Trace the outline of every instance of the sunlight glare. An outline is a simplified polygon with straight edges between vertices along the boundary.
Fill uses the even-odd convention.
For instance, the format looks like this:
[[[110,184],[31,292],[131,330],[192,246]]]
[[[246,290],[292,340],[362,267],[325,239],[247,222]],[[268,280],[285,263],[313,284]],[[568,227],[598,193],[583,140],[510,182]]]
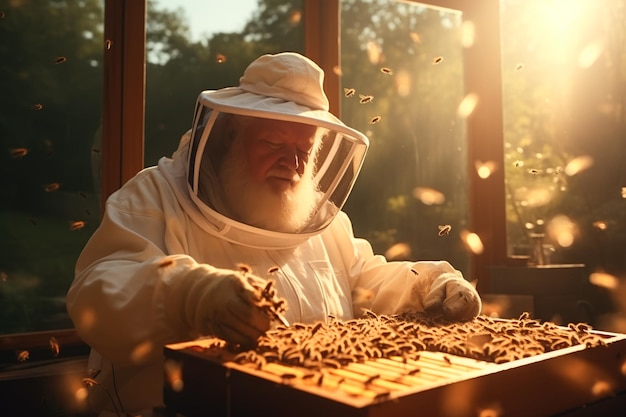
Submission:
[[[470,116],[474,111],[478,103],[478,95],[474,93],[469,93],[464,97],[459,105],[457,110],[457,114],[462,118],[466,118]]]
[[[573,176],[589,168],[593,165],[593,158],[589,156],[585,155],[584,156],[580,156],[573,159],[568,163],[564,169],[565,174],[569,176]]]
[[[472,47],[474,43],[475,39],[475,27],[472,21],[467,20],[463,21],[461,29],[462,32],[461,37],[461,42],[464,48],[468,48]]]
[[[475,167],[478,175],[481,179],[485,179],[491,176],[491,175],[496,169],[496,163],[493,161],[488,161],[484,162],[480,161],[476,161],[475,163]]]
[[[445,195],[442,193],[434,189],[425,187],[416,187],[413,191],[413,196],[424,204],[427,205],[439,205],[445,203]]]
[[[548,224],[547,229],[550,236],[560,247],[569,247],[573,244],[575,236],[577,232],[577,226],[570,218],[564,215],[558,215],[552,218]]]
[[[618,278],[613,275],[607,273],[601,272],[595,272],[590,274],[589,281],[592,285],[610,290],[614,290],[618,288],[619,284]]]
[[[393,245],[385,251],[385,258],[388,260],[405,259],[409,257],[411,253],[411,249],[409,245],[405,243],[400,242]]]
[[[481,254],[484,250],[484,246],[479,236],[475,233],[466,231],[461,231],[461,237],[471,252],[476,255]]]
[[[595,63],[602,53],[604,49],[604,45],[602,41],[596,40],[585,47],[580,53],[578,57],[578,64],[580,68],[585,69],[589,68]]]

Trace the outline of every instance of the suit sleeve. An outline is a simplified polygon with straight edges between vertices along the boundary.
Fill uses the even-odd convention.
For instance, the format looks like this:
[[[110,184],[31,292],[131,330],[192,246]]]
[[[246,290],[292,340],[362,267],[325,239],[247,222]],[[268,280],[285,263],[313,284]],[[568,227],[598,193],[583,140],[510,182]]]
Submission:
[[[418,311],[423,311],[425,306],[425,299],[434,281],[443,274],[450,273],[464,279],[460,271],[456,270],[451,264],[442,260],[409,262],[411,261],[397,261],[389,262],[381,255],[375,255],[370,244],[367,240],[355,237],[353,232],[351,223],[347,215],[341,211],[332,226],[333,243],[328,244],[334,246],[332,250],[340,254],[341,260],[346,269],[353,295],[353,308],[355,316],[359,316],[363,309],[369,309],[378,314],[395,314],[411,310]]]
[[[69,289],[66,300],[67,310],[80,337],[93,348],[109,360],[120,363],[135,363],[153,359],[161,354],[163,344],[192,339],[195,335],[183,319],[184,313],[181,306],[173,305],[174,301],[168,294],[168,287],[183,276],[196,273],[200,267],[191,257],[184,255],[184,241],[181,233],[175,232],[184,228],[172,223],[185,216],[175,217],[176,213],[168,213],[175,206],[163,201],[169,193],[158,188],[167,186],[146,173],[133,180],[109,198],[101,224],[87,243],[77,261],[74,280]]]

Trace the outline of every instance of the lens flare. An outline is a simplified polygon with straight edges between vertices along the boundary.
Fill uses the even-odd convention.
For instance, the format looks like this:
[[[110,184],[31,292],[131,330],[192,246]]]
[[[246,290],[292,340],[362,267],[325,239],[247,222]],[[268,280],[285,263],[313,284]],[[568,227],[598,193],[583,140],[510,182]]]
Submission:
[[[473,22],[468,20],[464,20],[462,24],[461,29],[461,42],[464,48],[468,48],[472,47],[474,43],[475,39],[475,26]]]
[[[595,272],[590,274],[589,278],[589,282],[593,285],[611,290],[617,289],[619,285],[619,279],[613,275],[607,273],[601,272]]]
[[[578,229],[575,223],[568,217],[564,215],[557,215],[548,222],[547,229],[549,236],[560,246],[566,248],[572,245],[578,232]]]
[[[458,116],[462,118],[466,118],[470,116],[474,111],[478,103],[479,99],[477,94],[473,93],[468,93],[462,100],[457,109]]]
[[[439,205],[445,203],[445,195],[442,193],[434,189],[426,187],[416,187],[412,193],[415,198],[419,200],[426,205]]]
[[[472,232],[466,231],[461,232],[461,237],[463,241],[471,252],[476,255],[481,254],[484,250],[484,246],[478,234]]]
[[[135,363],[139,363],[144,362],[147,357],[151,354],[153,350],[153,346],[152,342],[148,341],[144,341],[136,346],[131,353],[131,361]]]
[[[167,382],[174,392],[181,392],[184,387],[184,382],[182,376],[182,365],[179,363],[171,359],[169,359],[164,361],[164,369],[166,377]]]
[[[385,251],[385,258],[388,260],[401,259],[405,259],[409,257],[411,253],[411,249],[409,245],[405,243],[400,242],[393,245]]]
[[[590,168],[593,164],[593,158],[589,156],[581,156],[573,159],[565,166],[564,170],[565,174],[569,176],[573,176],[577,174]]]
[[[493,161],[488,161],[484,162],[480,161],[476,161],[475,164],[475,168],[478,175],[481,179],[485,179],[491,176],[492,173],[495,172],[497,166],[495,162]]]

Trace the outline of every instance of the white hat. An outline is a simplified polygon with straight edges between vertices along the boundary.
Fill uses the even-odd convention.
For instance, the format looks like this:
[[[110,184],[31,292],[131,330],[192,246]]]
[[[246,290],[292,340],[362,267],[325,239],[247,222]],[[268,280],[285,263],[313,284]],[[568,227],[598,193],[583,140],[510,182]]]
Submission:
[[[240,86],[200,92],[198,96],[188,153],[187,179],[189,194],[207,221],[205,230],[222,238],[241,245],[271,249],[292,247],[327,227],[343,206],[358,175],[370,141],[363,133],[347,126],[328,111],[329,103],[323,89],[324,73],[320,67],[308,58],[294,52],[286,52],[273,55],[263,55],[248,66],[240,80]],[[209,145],[224,139],[220,131],[212,129],[221,113],[301,123],[317,127],[315,135],[319,141],[313,169],[314,174],[313,181],[318,194],[308,223],[299,228],[297,232],[288,232],[267,228],[263,225],[245,223],[236,216],[223,198],[225,190],[217,177],[212,155],[219,159],[222,155],[214,152],[217,148]]]
[[[240,79],[240,86],[202,92],[202,99],[211,103],[211,107],[237,114],[295,121],[310,124],[317,124],[321,120],[323,125],[337,125],[346,128],[347,126],[329,111],[329,103],[323,87],[324,72],[317,64],[305,56],[292,52],[285,52],[277,54],[267,54],[260,57],[249,65]],[[363,136],[360,132],[350,129],[357,137]]]

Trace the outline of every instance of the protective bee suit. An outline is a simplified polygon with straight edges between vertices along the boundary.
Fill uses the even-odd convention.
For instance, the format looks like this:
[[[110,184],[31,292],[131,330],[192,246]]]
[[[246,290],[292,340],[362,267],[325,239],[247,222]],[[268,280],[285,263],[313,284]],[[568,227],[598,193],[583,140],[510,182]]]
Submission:
[[[108,198],[102,222],[77,260],[75,279],[67,295],[67,307],[79,334],[92,348],[89,364],[98,385],[90,388],[90,402],[105,414],[144,412],[162,404],[163,377],[162,350],[165,344],[189,340],[212,333],[210,309],[221,297],[220,283],[243,263],[260,279],[273,278],[278,295],[287,301],[286,319],[291,323],[324,320],[330,315],[346,320],[361,315],[363,307],[385,314],[439,307],[453,319],[469,320],[480,312],[480,299],[474,288],[446,261],[390,262],[373,253],[369,242],[354,237],[349,217],[341,211],[360,170],[369,142],[363,134],[350,128],[328,112],[328,102],[323,90],[323,72],[315,63],[295,52],[261,56],[247,68],[237,87],[202,92],[198,98],[191,130],[185,134],[172,158],[162,158],[157,166],[144,169]],[[310,126],[314,140],[311,174],[316,194],[310,212],[296,231],[273,230],[241,221],[233,208],[223,204],[226,191],[217,178],[222,150],[228,147],[219,121],[230,116],[273,119]],[[355,292],[369,296],[352,298]]]

